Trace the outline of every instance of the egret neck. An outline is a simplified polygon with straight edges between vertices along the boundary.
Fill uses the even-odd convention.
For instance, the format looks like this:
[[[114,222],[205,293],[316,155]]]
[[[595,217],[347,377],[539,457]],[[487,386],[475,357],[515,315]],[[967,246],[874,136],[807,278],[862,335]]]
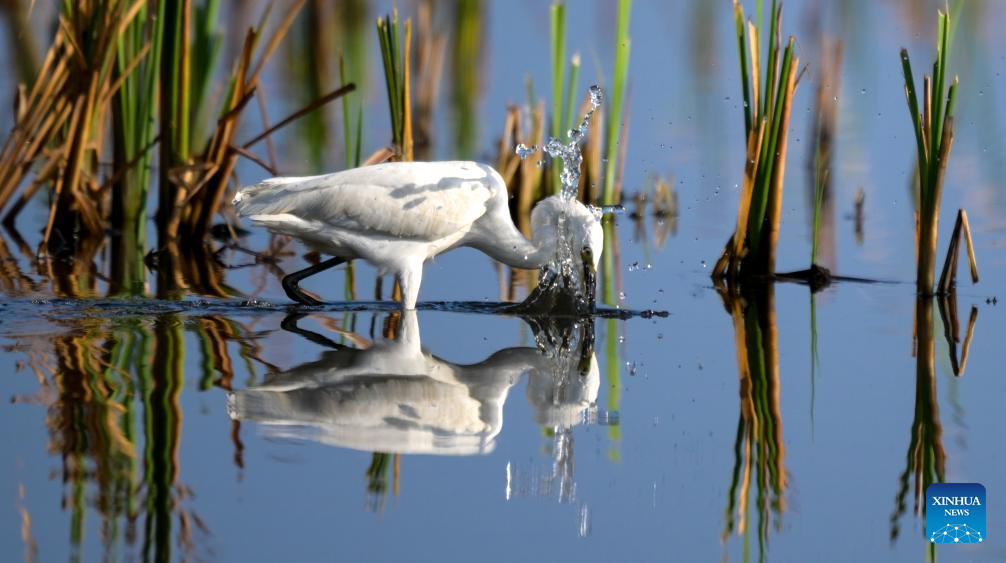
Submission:
[[[527,269],[536,269],[546,264],[554,252],[554,244],[550,245],[536,237],[532,241],[525,238],[513,225],[501,228],[491,233],[484,233],[471,245],[487,254],[494,259],[512,267]]]

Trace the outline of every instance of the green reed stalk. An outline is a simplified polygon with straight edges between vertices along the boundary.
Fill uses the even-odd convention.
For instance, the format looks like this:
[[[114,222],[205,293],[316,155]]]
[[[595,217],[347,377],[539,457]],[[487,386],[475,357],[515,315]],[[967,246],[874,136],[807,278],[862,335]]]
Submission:
[[[357,167],[361,164],[362,104],[357,103],[357,119],[355,129],[351,117],[351,95],[342,96],[343,137],[344,136],[345,162],[344,167],[349,168]],[[347,84],[347,76],[344,58],[340,54],[339,61],[340,84]]]
[[[389,16],[377,19],[377,27],[381,50],[392,125],[392,141],[403,160],[412,160],[411,109],[409,87],[409,52],[411,40],[411,19],[404,22],[404,42],[401,36],[397,9]]]
[[[744,110],[745,122],[745,141],[751,133],[753,122],[753,116],[758,114],[758,108],[752,108],[751,89],[751,80],[749,70],[749,64],[747,59],[748,43],[743,10],[739,3],[734,2],[734,6],[736,37],[737,37]],[[761,24],[761,0],[758,1],[759,29]]]
[[[576,103],[577,97],[578,81],[578,77],[581,64],[581,59],[579,53],[575,53],[570,60],[570,71],[567,79],[564,126],[566,131],[571,130],[575,125],[577,105]]]
[[[158,110],[157,101],[158,75],[163,41],[163,3],[156,12],[150,11],[146,5],[140,8],[140,12],[116,39],[116,61],[114,69],[115,80],[121,80],[121,86],[114,96],[111,106],[112,113],[113,169],[119,178],[114,184],[111,193],[110,223],[114,230],[109,290],[111,294],[140,295],[144,290],[145,267],[143,261],[146,251],[146,205],[153,154],[152,147]]]
[[[551,31],[550,36],[552,68],[552,98],[551,133],[553,137],[560,138],[562,134],[563,114],[563,92],[565,69],[566,29],[565,4],[560,1],[551,5],[550,14]]]
[[[219,26],[220,0],[208,0],[204,4],[196,5],[191,51],[191,82],[190,103],[191,111],[189,127],[193,142],[198,142],[200,149],[206,143],[205,122],[208,106],[206,102],[213,73],[219,60],[224,37]]]
[[[933,66],[933,77],[925,76],[923,82],[923,102],[921,109],[907,48],[901,50],[902,67],[904,75],[906,96],[915,134],[918,157],[919,184],[917,290],[922,295],[932,295],[934,290],[939,215],[944,176],[953,140],[953,114],[959,81],[956,76],[944,95],[952,26],[949,14],[939,10],[938,17],[937,56]]]
[[[160,121],[162,135],[160,141],[160,174],[158,206],[158,229],[161,234],[167,233],[177,202],[178,187],[171,179],[173,171],[187,164],[191,155],[189,143],[190,108],[189,101],[190,92],[189,51],[190,47],[188,43],[191,0],[183,0],[168,4],[163,10],[164,41],[160,77]]]
[[[631,42],[629,34],[629,27],[631,11],[631,0],[619,0],[616,24],[614,68],[608,107],[609,118],[607,122],[605,157],[607,161],[605,168],[605,176],[603,196],[603,204],[608,205],[617,204],[620,197],[619,188],[616,184],[616,173],[619,153],[618,146],[622,131],[622,119],[628,71]]]
[[[564,2],[557,2],[551,5],[550,14],[550,36],[552,72],[552,99],[551,122],[551,136],[558,139],[562,139],[564,118],[563,103],[564,99],[563,90],[565,79],[566,25],[566,11]],[[559,193],[562,188],[560,179],[561,167],[555,162],[551,168],[552,184],[553,193]]]
[[[775,250],[780,219],[788,138],[788,130],[793,98],[798,78],[799,59],[795,55],[795,39],[791,36],[780,54],[781,10],[777,0],[772,1],[767,65],[761,69],[760,39],[761,31],[751,21],[746,22],[742,6],[734,0],[734,16],[741,74],[742,96],[745,105],[744,114],[745,136],[748,148],[745,167],[745,182],[738,213],[738,227],[714,268],[713,277],[738,276],[742,268],[753,274],[770,274],[774,270]]]
[[[484,67],[481,63],[483,44],[483,13],[486,5],[480,0],[457,0],[454,4],[454,36],[455,44],[451,57],[453,79],[451,99],[456,129],[455,139],[459,157],[470,158],[475,152],[478,122],[476,107],[476,101],[480,98],[481,73]]]

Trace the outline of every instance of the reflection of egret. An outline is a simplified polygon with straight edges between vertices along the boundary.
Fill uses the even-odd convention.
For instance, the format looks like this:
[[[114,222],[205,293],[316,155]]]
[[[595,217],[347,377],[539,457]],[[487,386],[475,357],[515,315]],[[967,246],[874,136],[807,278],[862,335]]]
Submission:
[[[525,372],[529,374],[528,397],[542,417],[575,418],[572,408],[584,413],[595,401],[599,384],[597,365],[590,347],[589,357],[563,363],[535,348],[517,347],[500,350],[481,362],[470,365],[453,364],[422,350],[416,311],[403,311],[400,330],[396,340],[380,342],[365,350],[344,347],[324,352],[319,359],[271,376],[261,385],[233,393],[230,399],[231,416],[288,428],[287,435],[305,435],[296,428],[308,428],[307,436],[338,446],[370,451],[463,455],[490,452],[502,427],[502,409],[509,390]],[[284,326],[317,342],[325,338],[286,322]],[[570,373],[556,374],[558,365],[570,365]],[[577,405],[569,409],[563,405],[567,397]],[[547,382],[564,382],[561,390]],[[578,385],[585,391],[571,390]]]
[[[413,309],[417,300],[424,262],[443,252],[459,246],[471,246],[512,267],[537,268],[545,265],[558,249],[561,222],[572,251],[581,253],[585,268],[597,269],[602,247],[602,231],[596,215],[583,204],[556,196],[543,199],[532,211],[533,238],[530,242],[515,228],[509,213],[507,188],[499,174],[489,166],[472,162],[397,162],[352,169],[321,176],[298,178],[273,178],[239,192],[234,200],[238,213],[275,232],[295,236],[314,249],[335,257],[284,277],[283,287],[290,299],[307,304],[319,303],[297,287],[300,280],[351,259],[363,258],[378,268],[380,274],[395,274],[401,286],[404,309]],[[593,287],[587,287],[588,299],[593,297]]]
[[[596,403],[600,386],[599,370],[593,350],[593,323],[586,323],[578,340],[560,327],[532,323],[539,346],[550,356],[548,370],[537,370],[529,375],[526,393],[536,423],[542,425],[553,438],[551,446],[552,465],[549,471],[543,472],[533,467],[526,468],[507,462],[505,499],[523,496],[551,497],[554,493],[561,504],[577,501],[575,473],[574,438],[572,428],[578,424],[595,422],[597,413]],[[578,532],[582,537],[590,534],[589,509],[586,503],[580,502],[578,513]],[[617,416],[607,412],[606,420],[617,424]],[[557,335],[553,328],[560,328]]]

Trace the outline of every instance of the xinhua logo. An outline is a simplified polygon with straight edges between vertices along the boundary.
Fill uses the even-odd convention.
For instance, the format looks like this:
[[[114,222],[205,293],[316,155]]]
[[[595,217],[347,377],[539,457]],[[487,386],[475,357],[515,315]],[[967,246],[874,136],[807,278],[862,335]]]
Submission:
[[[986,490],[983,485],[976,483],[934,483],[927,488],[926,532],[931,543],[981,543],[985,542],[986,522]]]

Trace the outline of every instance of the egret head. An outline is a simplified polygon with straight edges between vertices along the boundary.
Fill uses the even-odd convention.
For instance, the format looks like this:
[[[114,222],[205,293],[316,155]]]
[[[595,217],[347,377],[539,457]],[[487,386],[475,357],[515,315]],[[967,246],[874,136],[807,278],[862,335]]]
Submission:
[[[558,281],[555,288],[571,290],[583,296],[591,312],[594,306],[596,272],[600,262],[603,245],[603,233],[600,221],[600,210],[585,205],[578,201],[558,196],[550,196],[539,202],[532,211],[531,219],[534,242],[540,249],[555,249],[554,256],[545,266],[547,270],[543,279],[549,282]]]

